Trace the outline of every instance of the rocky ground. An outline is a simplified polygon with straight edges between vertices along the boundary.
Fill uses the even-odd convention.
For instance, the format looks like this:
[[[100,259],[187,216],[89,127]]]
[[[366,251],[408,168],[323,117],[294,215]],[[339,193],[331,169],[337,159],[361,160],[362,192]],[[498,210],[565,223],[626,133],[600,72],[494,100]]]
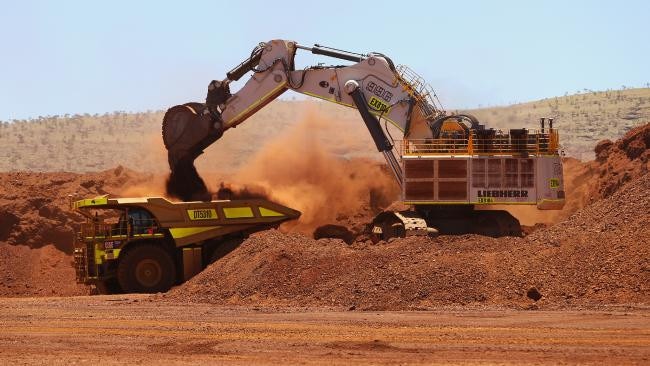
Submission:
[[[238,248],[191,280],[161,298],[236,305],[271,304],[288,307],[311,306],[328,306],[367,310],[393,310],[426,309],[442,305],[461,304],[488,304],[524,307],[532,305],[550,308],[625,303],[646,305],[650,289],[650,232],[647,226],[649,205],[650,175],[643,175],[606,199],[600,200],[575,214],[565,221],[522,238],[509,237],[494,239],[476,235],[444,236],[433,239],[414,237],[373,244],[369,241],[348,244],[338,239],[313,239],[300,234],[284,234],[278,231],[267,231],[254,234]],[[536,292],[542,298],[535,302]]]
[[[650,320],[648,309],[613,307],[600,311],[534,311],[487,307],[460,306],[420,312],[378,312],[305,310],[295,309],[276,311],[258,307],[229,307],[201,304],[151,302],[146,295],[130,295],[30,298],[0,298],[0,365],[91,365],[154,364],[177,365],[216,364],[260,365],[292,364],[307,365],[406,365],[458,364],[515,365],[527,364],[644,365],[650,360]]]

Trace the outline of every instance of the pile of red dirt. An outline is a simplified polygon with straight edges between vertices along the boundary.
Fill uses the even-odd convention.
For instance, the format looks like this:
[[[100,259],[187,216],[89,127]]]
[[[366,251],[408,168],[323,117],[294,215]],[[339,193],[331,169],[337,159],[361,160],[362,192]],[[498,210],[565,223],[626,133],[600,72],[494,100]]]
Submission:
[[[121,167],[106,171],[86,174],[18,172],[0,173],[0,296],[69,295],[75,295],[88,292],[86,288],[75,284],[74,271],[72,264],[72,248],[75,224],[83,219],[69,208],[70,196],[80,199],[112,193],[128,192],[145,185],[152,185],[153,176],[140,174]]]
[[[0,296],[61,296],[84,295],[90,293],[86,286],[76,284],[72,256],[60,251],[50,244],[36,249],[21,245],[11,245],[4,243],[0,243]]]
[[[70,209],[70,198],[79,199],[108,194],[114,194],[151,181],[153,176],[140,174],[121,167],[101,172],[88,174],[19,172],[0,173],[0,242],[25,245],[31,248],[38,248],[52,243],[56,248],[69,254],[72,254],[73,225],[82,218]]]
[[[650,292],[650,228],[647,223],[650,219],[650,173],[634,179],[607,198],[598,201],[578,211],[567,220],[529,235],[526,239],[532,246],[543,248],[533,256],[527,267],[528,273],[512,274],[513,281],[521,281],[525,278],[554,300],[580,304],[619,303],[631,302],[648,304]],[[527,255],[527,247],[522,247],[515,250],[499,264],[503,270],[507,270],[509,264]]]
[[[523,238],[510,237],[495,239],[475,235],[447,236],[432,239],[419,237],[392,240],[374,245],[367,241],[348,245],[337,239],[314,240],[299,234],[283,234],[274,230],[254,234],[239,247],[188,282],[162,297],[181,301],[217,303],[221,304],[302,307],[341,307],[353,309],[378,310],[420,309],[443,305],[474,304],[493,304],[511,306],[530,306],[538,297],[537,306],[553,307],[578,306],[590,307],[605,304],[648,304],[650,285],[650,232],[647,227],[650,184],[650,175],[644,175],[627,185],[620,191],[578,212],[565,222]]]
[[[630,130],[620,139],[615,142],[608,140],[603,140],[598,143],[594,150],[596,157],[595,161],[590,163],[590,168],[594,171],[595,181],[589,184],[592,188],[589,195],[592,202],[598,199],[610,196],[628,182],[647,173],[650,169],[650,123]]]

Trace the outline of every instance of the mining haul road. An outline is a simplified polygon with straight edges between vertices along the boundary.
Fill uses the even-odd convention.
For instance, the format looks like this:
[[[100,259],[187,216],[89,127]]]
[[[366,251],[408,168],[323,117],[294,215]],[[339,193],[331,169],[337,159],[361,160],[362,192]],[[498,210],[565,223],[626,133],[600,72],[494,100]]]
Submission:
[[[35,364],[59,365],[82,364],[242,364],[328,364],[506,364],[650,364],[650,308],[618,308],[593,311],[557,311],[462,308],[409,312],[373,312],[275,308],[229,307],[200,304],[162,302],[145,295],[114,295],[59,298],[0,298],[0,365]]]

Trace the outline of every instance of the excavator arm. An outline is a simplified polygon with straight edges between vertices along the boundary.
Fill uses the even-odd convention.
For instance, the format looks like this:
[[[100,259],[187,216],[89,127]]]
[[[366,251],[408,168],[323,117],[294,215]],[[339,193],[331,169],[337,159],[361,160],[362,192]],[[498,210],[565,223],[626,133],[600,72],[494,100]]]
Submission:
[[[171,173],[169,187],[171,192],[186,200],[205,198],[193,196],[191,192],[202,191],[207,192],[192,163],[206,148],[220,138],[225,131],[241,123],[289,89],[310,96],[358,109],[379,151],[383,153],[398,183],[402,184],[402,171],[393,153],[393,146],[381,127],[379,119],[383,118],[403,132],[405,137],[418,138],[429,138],[433,135],[435,121],[444,116],[444,112],[436,104],[433,93],[424,82],[406,67],[397,68],[389,58],[379,53],[358,54],[317,45],[310,47],[302,46],[293,41],[273,40],[258,45],[242,63],[227,73],[224,80],[214,80],[209,85],[205,103],[190,103],[170,108],[163,119],[163,139],[168,152]],[[353,62],[345,66],[313,66],[300,70],[295,70],[294,59],[298,49]],[[240,90],[234,93],[230,92],[230,83],[240,79],[251,71],[251,77]]]

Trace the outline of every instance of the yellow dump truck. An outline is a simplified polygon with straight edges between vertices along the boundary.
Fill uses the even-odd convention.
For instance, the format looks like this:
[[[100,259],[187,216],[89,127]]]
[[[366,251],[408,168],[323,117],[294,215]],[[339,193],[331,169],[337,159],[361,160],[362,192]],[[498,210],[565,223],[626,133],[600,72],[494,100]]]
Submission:
[[[75,237],[74,256],[77,281],[93,286],[101,293],[137,292],[146,293],[163,292],[195,275],[230,248],[251,233],[277,226],[285,221],[298,218],[300,212],[264,199],[224,200],[201,202],[172,202],[164,198],[156,197],[128,198],[109,198],[105,196],[71,202],[71,207],[86,218]]]

